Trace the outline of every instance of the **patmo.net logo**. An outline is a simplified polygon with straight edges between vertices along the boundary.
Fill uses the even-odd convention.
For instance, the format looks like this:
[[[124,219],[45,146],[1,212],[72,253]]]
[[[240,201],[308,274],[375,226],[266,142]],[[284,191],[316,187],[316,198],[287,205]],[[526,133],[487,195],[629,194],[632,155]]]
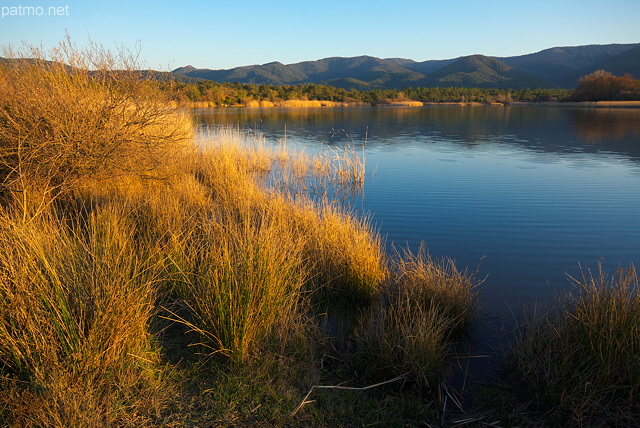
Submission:
[[[15,6],[4,6],[0,7],[0,15],[2,19],[13,17],[36,16],[69,16],[69,5],[61,6],[27,6],[17,5]]]

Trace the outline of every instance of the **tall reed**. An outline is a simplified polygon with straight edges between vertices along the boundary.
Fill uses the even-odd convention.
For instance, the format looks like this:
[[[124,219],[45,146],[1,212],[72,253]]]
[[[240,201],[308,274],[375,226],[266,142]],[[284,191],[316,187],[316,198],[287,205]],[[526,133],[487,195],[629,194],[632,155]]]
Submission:
[[[286,227],[286,223],[269,213],[251,212],[230,213],[222,212],[215,213],[224,217],[220,222],[202,225],[200,235],[186,244],[180,259],[189,263],[191,267],[184,266],[175,258],[178,270],[182,272],[180,292],[193,317],[185,322],[201,335],[208,352],[226,355],[236,362],[242,362],[254,355],[263,341],[276,327],[294,319],[300,297],[300,289],[306,278],[302,263],[302,237],[292,236]]]
[[[308,239],[305,249],[305,257],[311,273],[311,289],[319,292],[322,298],[332,296],[349,300],[359,300],[370,301],[378,291],[388,275],[388,271],[385,261],[382,239],[366,218],[357,217],[339,205],[326,201],[319,204],[301,204],[299,208],[289,214],[292,225]]]
[[[353,160],[336,162],[336,153],[312,155],[276,147],[269,147],[262,138],[253,139],[227,129],[213,135],[215,144],[210,139],[200,143],[204,148],[194,175],[213,192],[217,201],[224,201],[226,207],[234,207],[240,212],[257,209],[263,212],[273,212],[287,223],[293,236],[304,237],[304,260],[309,270],[311,289],[324,288],[345,296],[371,298],[386,276],[381,239],[366,218],[357,217],[339,204],[336,199],[341,192],[353,190],[343,188],[343,178],[353,166]],[[324,189],[336,186],[338,194],[319,190],[317,186]]]
[[[527,317],[519,330],[511,353],[510,368],[515,382],[531,395],[532,407],[542,411],[554,420],[573,425],[594,424],[615,425],[635,423],[640,413],[638,402],[640,391],[640,303],[640,284],[635,266],[631,265],[625,268],[620,268],[611,276],[599,266],[598,271],[594,273],[582,267],[577,278],[572,278],[572,289],[553,303],[546,312],[534,312]]]

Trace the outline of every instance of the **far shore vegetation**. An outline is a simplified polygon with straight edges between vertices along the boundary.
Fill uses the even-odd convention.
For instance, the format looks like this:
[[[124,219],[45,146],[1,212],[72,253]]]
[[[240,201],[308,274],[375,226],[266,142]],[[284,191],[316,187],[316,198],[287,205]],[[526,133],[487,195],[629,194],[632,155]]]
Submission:
[[[498,103],[555,101],[568,97],[572,91],[565,89],[535,89],[513,90],[451,87],[431,88],[421,87],[398,90],[392,89],[383,89],[367,91],[349,90],[318,84],[283,85],[282,86],[233,83],[219,83],[211,81],[202,81],[190,83],[172,81],[161,83],[162,87],[167,90],[173,100],[180,103],[196,103],[201,106],[212,107],[237,106],[290,106],[321,106],[317,103],[330,106],[349,105],[423,105],[423,103],[481,103],[485,104]]]
[[[49,53],[32,47],[12,54],[13,61],[0,64],[0,427],[365,426],[543,426],[560,422],[567,426],[632,425],[640,416],[638,401],[640,378],[640,293],[636,271],[632,265],[611,277],[584,269],[571,294],[532,314],[514,336],[513,346],[504,352],[505,376],[469,392],[453,380],[464,375],[467,343],[480,319],[476,304],[482,278],[451,260],[433,258],[423,247],[414,252],[401,247],[389,252],[370,218],[352,211],[346,199],[362,190],[366,172],[365,158],[355,150],[310,154],[267,142],[259,135],[226,128],[198,134],[188,111],[169,101],[193,86],[167,82],[168,89],[138,70],[129,52],[110,52],[95,44],[79,51],[69,39]],[[378,93],[375,99],[415,99],[418,92]],[[473,393],[476,397],[472,408],[463,402]]]
[[[576,89],[524,89],[516,90],[455,87],[415,88],[410,87],[401,90],[385,89],[366,91],[350,90],[317,84],[281,85],[283,86],[233,83],[220,83],[203,80],[198,82],[188,83],[174,81],[161,83],[161,87],[166,90],[172,100],[182,105],[206,107],[242,106],[247,107],[309,107],[332,106],[421,106],[425,104],[453,103],[460,104],[498,104],[555,102],[640,101],[640,80],[634,79],[631,75],[615,76],[603,70],[599,70],[580,79]]]

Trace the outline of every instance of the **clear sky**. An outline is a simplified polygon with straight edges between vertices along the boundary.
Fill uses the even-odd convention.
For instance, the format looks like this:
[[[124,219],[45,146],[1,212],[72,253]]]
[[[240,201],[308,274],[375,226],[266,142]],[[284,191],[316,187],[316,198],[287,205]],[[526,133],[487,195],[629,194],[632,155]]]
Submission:
[[[0,0],[0,44],[16,46],[23,42],[50,47],[62,40],[66,31],[78,45],[91,39],[108,47],[124,44],[129,47],[141,46],[141,59],[148,68],[167,70],[190,64],[196,67],[216,69],[278,61],[286,64],[335,56],[369,55],[383,58],[399,57],[417,60],[444,59],[479,53],[492,56],[512,56],[536,52],[550,47],[618,43],[640,43],[640,0],[392,0],[254,1],[250,0],[204,1],[39,0]]]

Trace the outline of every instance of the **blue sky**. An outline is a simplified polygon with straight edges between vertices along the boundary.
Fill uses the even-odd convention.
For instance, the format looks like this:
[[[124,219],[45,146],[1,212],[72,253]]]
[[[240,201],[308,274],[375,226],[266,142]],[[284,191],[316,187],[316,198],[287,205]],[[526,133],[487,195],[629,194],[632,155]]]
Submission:
[[[354,56],[363,55],[410,58],[418,61],[450,58],[479,53],[492,56],[511,56],[529,53],[556,46],[640,42],[640,0],[528,0],[420,0],[363,1],[359,0],[291,1],[185,1],[181,2],[101,0],[0,0],[0,44],[16,46],[23,42],[51,47],[63,39],[66,31],[78,45],[90,39],[109,47],[123,44],[131,48],[141,45],[141,59],[148,68],[166,70],[189,64],[202,68],[225,68],[276,61],[291,63],[334,56]],[[41,16],[29,15],[24,7],[31,7]],[[48,15],[50,7],[55,7],[56,15]]]

